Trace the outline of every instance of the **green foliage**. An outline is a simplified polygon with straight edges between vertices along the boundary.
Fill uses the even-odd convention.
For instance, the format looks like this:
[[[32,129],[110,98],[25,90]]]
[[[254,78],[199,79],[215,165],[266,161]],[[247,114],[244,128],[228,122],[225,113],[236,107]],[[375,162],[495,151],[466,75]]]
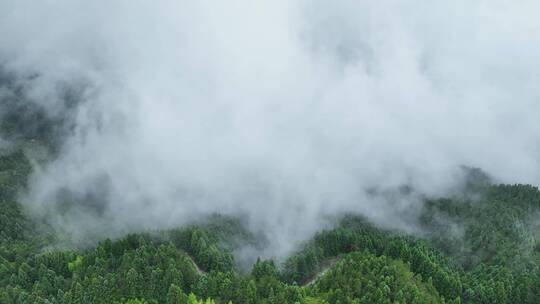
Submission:
[[[68,267],[69,271],[73,272],[78,270],[82,266],[83,258],[82,256],[78,255],[74,261],[68,263]]]
[[[240,221],[215,214],[204,222],[168,231],[127,235],[117,240],[104,240],[94,247],[81,250],[52,250],[53,238],[26,217],[24,208],[16,201],[18,193],[24,189],[31,167],[24,153],[16,149],[9,154],[0,156],[0,303],[115,303],[120,304],[199,303],[297,303],[312,304],[365,303],[540,303],[540,244],[537,218],[540,213],[540,193],[537,188],[526,185],[490,185],[481,175],[468,181],[468,189],[459,197],[426,200],[420,222],[427,233],[423,239],[377,228],[361,217],[349,215],[342,218],[335,228],[319,232],[280,266],[272,260],[257,260],[249,273],[241,274],[236,271],[233,250],[245,245],[260,245],[261,241],[245,229]]]
[[[428,200],[421,221],[430,233],[429,237],[434,244],[463,267],[465,273],[462,278],[464,289],[463,299],[471,303],[536,303],[540,302],[539,283],[540,267],[539,232],[537,223],[540,209],[540,193],[537,188],[529,185],[484,185],[471,194],[467,194],[457,198]]]
[[[19,191],[25,187],[27,177],[31,171],[31,166],[29,161],[20,148],[11,153],[3,155],[0,154],[0,201],[4,202],[7,201],[14,201]],[[14,214],[16,219],[20,218],[20,214]],[[12,221],[9,217],[2,220]],[[11,208],[17,208],[16,206]],[[6,226],[2,226],[3,229]]]
[[[229,271],[233,269],[234,260],[231,251],[226,248],[220,246],[220,239],[218,234],[214,233],[209,229],[203,226],[189,226],[182,229],[176,229],[166,233],[168,237],[176,247],[185,251],[192,257],[203,270],[208,271],[214,270],[219,271]]]
[[[354,303],[354,299],[359,299],[361,303],[444,303],[437,291],[430,281],[424,283],[420,276],[411,272],[409,266],[400,261],[384,256],[377,256],[367,253],[354,252],[345,256],[327,273],[314,284],[311,293],[320,294],[330,303]]]
[[[424,281],[431,279],[434,285],[445,298],[451,299],[461,296],[462,290],[459,271],[434,248],[423,241],[418,239],[376,229],[361,218],[347,215],[342,221],[339,227],[329,231],[324,231],[317,234],[310,243],[306,244],[304,249],[286,261],[283,275],[284,281],[305,283],[321,269],[320,265],[332,257],[342,254],[361,250],[378,255],[385,255],[393,258],[400,259],[409,264],[414,273],[420,274]]]

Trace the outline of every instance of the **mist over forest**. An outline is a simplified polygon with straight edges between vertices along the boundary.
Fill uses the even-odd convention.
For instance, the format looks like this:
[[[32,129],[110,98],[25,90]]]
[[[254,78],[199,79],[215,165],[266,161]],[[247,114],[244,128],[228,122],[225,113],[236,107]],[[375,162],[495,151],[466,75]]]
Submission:
[[[0,0],[0,303],[464,303],[538,303],[540,299],[540,91],[540,3],[533,1],[453,1],[446,3],[419,1],[267,1],[160,1]]]

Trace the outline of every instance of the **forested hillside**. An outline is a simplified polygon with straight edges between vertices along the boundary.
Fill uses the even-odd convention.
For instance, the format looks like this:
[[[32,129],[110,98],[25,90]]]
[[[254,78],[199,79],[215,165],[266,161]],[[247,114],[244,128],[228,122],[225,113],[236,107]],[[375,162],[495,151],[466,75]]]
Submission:
[[[0,304],[537,304],[540,300],[540,1],[479,0],[473,1],[314,0],[230,1],[176,0],[172,1],[0,0]]]
[[[0,303],[243,303],[540,303],[540,245],[538,241],[540,205],[540,193],[537,188],[526,185],[490,185],[487,180],[475,184],[458,197],[426,200],[420,221],[427,232],[423,237],[378,229],[360,216],[345,215],[333,229],[321,231],[282,264],[269,260],[257,260],[248,274],[236,271],[233,252],[236,245],[258,241],[235,219],[216,215],[201,223],[166,231],[152,231],[129,235],[117,240],[104,240],[93,248],[65,250],[55,249],[55,236],[28,218],[17,200],[17,192],[24,190],[26,178],[31,171],[31,165],[22,150],[11,150],[0,157]]]

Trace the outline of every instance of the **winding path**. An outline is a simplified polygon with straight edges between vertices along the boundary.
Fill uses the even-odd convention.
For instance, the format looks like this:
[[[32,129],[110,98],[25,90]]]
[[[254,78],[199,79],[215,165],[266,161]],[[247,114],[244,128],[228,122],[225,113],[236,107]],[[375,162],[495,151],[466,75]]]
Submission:
[[[301,285],[302,286],[309,286],[315,283],[318,279],[324,275],[339,261],[339,257],[333,257],[324,261],[321,266],[318,272],[309,279],[308,281]],[[191,255],[190,255],[186,252],[185,254],[196,270],[199,275],[203,275],[208,273],[201,268],[200,268]]]

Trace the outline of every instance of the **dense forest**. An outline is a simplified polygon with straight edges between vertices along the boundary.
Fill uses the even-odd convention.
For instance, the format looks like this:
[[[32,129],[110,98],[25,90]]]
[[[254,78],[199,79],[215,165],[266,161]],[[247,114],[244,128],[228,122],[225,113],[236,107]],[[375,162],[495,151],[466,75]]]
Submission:
[[[205,221],[164,231],[144,231],[117,239],[106,239],[90,248],[67,248],[56,246],[59,237],[46,224],[30,216],[18,200],[26,188],[38,147],[45,147],[53,156],[59,144],[58,135],[70,124],[45,116],[38,107],[23,109],[8,107],[13,111],[4,111],[0,121],[0,129],[4,137],[15,143],[0,151],[0,303],[238,303],[540,303],[540,192],[535,186],[494,184],[478,169],[467,169],[468,177],[464,189],[450,198],[423,198],[423,208],[418,220],[423,233],[413,235],[378,227],[360,215],[344,214],[337,219],[333,228],[320,231],[283,261],[257,259],[248,271],[238,269],[234,254],[238,247],[262,242],[245,227],[240,219],[211,214]],[[16,104],[17,94],[3,98]]]
[[[479,170],[471,170],[469,185],[463,193],[451,198],[425,199],[423,211],[419,221],[426,233],[422,235],[411,235],[379,228],[358,215],[343,215],[332,229],[320,231],[283,262],[258,259],[249,271],[239,271],[235,265],[234,248],[242,243],[257,242],[256,237],[246,230],[239,219],[216,215],[203,222],[171,230],[142,232],[114,240],[106,239],[92,248],[59,249],[54,246],[56,237],[51,231],[28,216],[17,200],[19,192],[24,190],[32,165],[23,149],[13,148],[3,152],[0,158],[0,303],[298,303],[540,303],[540,248],[539,237],[540,193],[536,187],[525,185],[494,185]]]
[[[168,1],[0,0],[0,304],[538,304],[540,300],[540,1],[351,1],[210,1],[188,0]]]

